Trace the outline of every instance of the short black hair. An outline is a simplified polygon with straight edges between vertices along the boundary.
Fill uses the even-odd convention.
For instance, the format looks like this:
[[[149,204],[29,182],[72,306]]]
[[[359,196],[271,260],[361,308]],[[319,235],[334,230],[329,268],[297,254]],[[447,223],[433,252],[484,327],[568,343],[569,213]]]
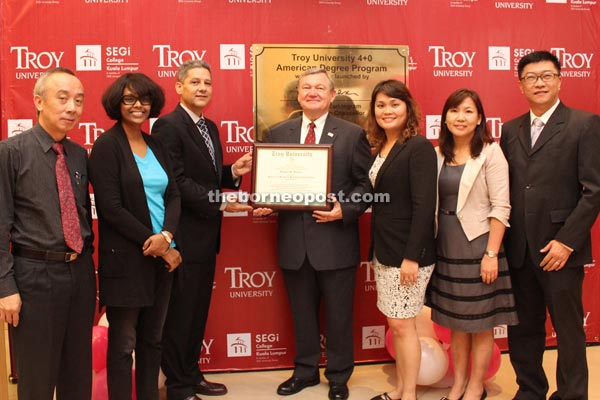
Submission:
[[[560,62],[556,56],[552,53],[548,51],[544,50],[540,50],[529,53],[521,58],[518,63],[518,75],[519,79],[522,78],[522,71],[528,64],[541,62],[544,61],[551,61],[557,69],[559,75],[561,71],[561,67]]]
[[[124,90],[127,88],[139,97],[150,97],[151,103],[150,117],[157,117],[160,113],[165,103],[165,97],[163,89],[146,75],[141,73],[126,73],[113,82],[106,90],[102,97],[102,104],[108,117],[114,120],[122,121],[121,106],[121,102]]]

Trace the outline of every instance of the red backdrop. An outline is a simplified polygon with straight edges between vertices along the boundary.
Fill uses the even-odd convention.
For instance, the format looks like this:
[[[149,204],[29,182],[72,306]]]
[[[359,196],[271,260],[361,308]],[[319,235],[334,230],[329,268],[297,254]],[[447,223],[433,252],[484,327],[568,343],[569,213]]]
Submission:
[[[528,110],[518,89],[515,69],[519,57],[535,49],[549,49],[558,55],[564,66],[561,98],[567,105],[600,113],[600,89],[598,69],[600,7],[595,0],[541,0],[519,1],[459,0],[300,0],[166,0],[159,2],[128,0],[3,0],[0,9],[2,35],[0,89],[2,139],[25,130],[35,121],[32,92],[34,81],[45,69],[60,65],[74,69],[86,88],[85,114],[70,137],[90,150],[96,137],[112,125],[100,105],[101,94],[114,78],[131,70],[145,73],[165,87],[168,113],[177,103],[174,74],[181,62],[191,58],[201,58],[213,65],[214,99],[206,114],[220,126],[226,161],[230,162],[251,149],[253,135],[251,49],[253,43],[288,43],[382,45],[408,45],[410,49],[410,89],[423,107],[423,132],[435,142],[439,128],[439,113],[448,94],[461,86],[477,90],[482,97],[494,136],[498,139],[502,123]],[[276,262],[275,218],[259,219],[244,215],[224,218],[222,251],[218,259],[213,301],[201,361],[204,370],[259,369],[293,365],[293,336],[286,295]],[[364,261],[359,267],[356,294],[355,350],[357,362],[389,359],[384,343],[385,320],[375,308],[376,292],[372,272]],[[597,294],[600,278],[596,265],[587,265],[584,293],[587,339],[592,342],[600,341],[600,298]],[[369,216],[365,215],[361,223],[363,260],[367,251]],[[506,348],[506,328],[500,327],[495,331],[501,348]],[[593,228],[594,258],[600,249],[598,225]],[[548,344],[555,344],[552,328],[548,324]],[[251,180],[245,178],[242,189],[249,190]]]

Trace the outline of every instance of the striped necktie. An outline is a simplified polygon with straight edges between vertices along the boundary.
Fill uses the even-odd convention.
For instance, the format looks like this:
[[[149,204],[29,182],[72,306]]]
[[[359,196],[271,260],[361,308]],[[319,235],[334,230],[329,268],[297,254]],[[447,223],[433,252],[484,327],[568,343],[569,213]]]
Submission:
[[[203,116],[196,124],[205,143],[211,157],[212,164],[215,171],[217,170],[216,165],[214,146],[210,137],[208,127]]]

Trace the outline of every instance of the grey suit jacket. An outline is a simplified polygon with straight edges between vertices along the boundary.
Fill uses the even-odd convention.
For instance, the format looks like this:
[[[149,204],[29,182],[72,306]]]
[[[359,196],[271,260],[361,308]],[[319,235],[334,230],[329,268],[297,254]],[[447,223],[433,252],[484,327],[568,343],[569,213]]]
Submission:
[[[545,255],[539,252],[550,240],[555,239],[574,249],[565,266],[580,266],[592,261],[590,231],[600,210],[600,116],[567,107],[561,102],[551,116],[536,142],[535,146],[531,148],[529,112],[504,124],[502,131],[501,146],[509,165],[510,193],[511,207],[510,226],[505,236],[505,248],[511,268],[518,268],[523,265],[527,247],[534,263],[539,264]]]
[[[278,221],[278,260],[281,268],[295,270],[299,269],[307,257],[312,266],[317,270],[329,270],[345,268],[359,264],[360,258],[360,246],[358,228],[358,218],[369,205],[364,202],[340,201],[344,219],[331,222],[317,224],[309,211],[280,211]],[[359,126],[335,117],[329,114],[325,123],[319,144],[333,144],[333,165],[331,189],[334,194],[342,193],[347,197],[371,192],[368,176],[370,149],[364,130]],[[267,141],[273,143],[300,143],[300,138],[302,118],[295,118],[275,126],[267,133]]]

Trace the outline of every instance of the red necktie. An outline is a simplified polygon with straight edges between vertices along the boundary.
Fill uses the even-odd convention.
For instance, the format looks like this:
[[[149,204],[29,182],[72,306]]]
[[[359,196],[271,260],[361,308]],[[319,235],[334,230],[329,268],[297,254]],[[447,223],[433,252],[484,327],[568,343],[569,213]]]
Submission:
[[[308,132],[304,142],[304,144],[315,144],[316,142],[316,137],[314,127],[315,129],[315,124],[314,122],[310,122],[310,124],[308,126]]]
[[[51,148],[57,155],[55,170],[60,204],[62,225],[63,229],[65,242],[67,246],[78,253],[81,253],[83,246],[83,241],[80,229],[79,219],[76,206],[68,169],[66,164],[63,145],[59,143],[54,143]]]

